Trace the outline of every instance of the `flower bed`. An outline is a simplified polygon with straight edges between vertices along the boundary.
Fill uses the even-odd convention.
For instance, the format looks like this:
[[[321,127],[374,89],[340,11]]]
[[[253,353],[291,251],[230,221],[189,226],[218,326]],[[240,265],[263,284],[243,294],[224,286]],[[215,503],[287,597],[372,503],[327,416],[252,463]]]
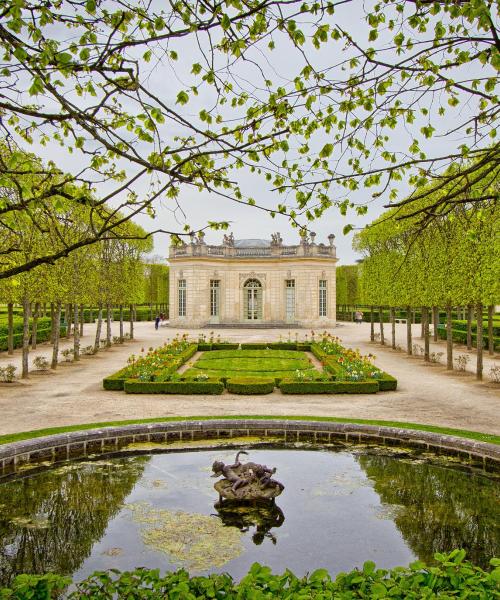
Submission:
[[[364,356],[357,350],[346,348],[341,344],[341,340],[337,337],[325,333],[320,340],[311,344],[311,352],[322,362],[324,369],[332,375],[336,382],[354,383],[367,382],[377,382],[379,391],[391,391],[397,389],[397,380],[393,377],[374,366],[373,362],[374,356],[370,354]]]

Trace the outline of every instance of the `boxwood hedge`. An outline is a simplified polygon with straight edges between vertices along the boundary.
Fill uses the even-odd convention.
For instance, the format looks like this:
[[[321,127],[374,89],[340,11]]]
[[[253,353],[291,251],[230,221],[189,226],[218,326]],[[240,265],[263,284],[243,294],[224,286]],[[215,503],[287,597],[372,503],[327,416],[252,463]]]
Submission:
[[[203,395],[215,395],[223,393],[224,389],[223,383],[216,380],[196,381],[192,380],[178,381],[154,382],[145,382],[129,379],[124,382],[124,390],[126,393],[145,394],[169,394],[192,395],[202,394]]]
[[[348,381],[344,382],[336,381],[305,381],[287,380],[283,379],[280,384],[280,390],[285,394],[320,394],[324,393],[333,394],[354,394],[375,393],[379,391],[379,384],[377,380],[361,381]]]
[[[264,394],[268,394],[273,392],[275,387],[275,380],[271,378],[246,378],[243,377],[239,378],[231,378],[227,379],[226,386],[229,393],[252,395]]]

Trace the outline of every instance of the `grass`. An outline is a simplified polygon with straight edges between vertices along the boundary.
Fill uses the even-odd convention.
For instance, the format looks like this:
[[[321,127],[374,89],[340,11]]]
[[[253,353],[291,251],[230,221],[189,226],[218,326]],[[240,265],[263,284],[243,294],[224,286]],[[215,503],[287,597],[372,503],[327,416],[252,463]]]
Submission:
[[[204,352],[201,356],[185,374],[188,377],[195,376],[201,373],[205,373],[210,377],[258,377],[285,378],[292,377],[297,370],[319,375],[319,371],[314,368],[310,360],[304,352],[300,351],[268,349],[264,350],[228,350]]]
[[[500,436],[474,431],[421,424],[392,421],[331,417],[316,417],[311,415],[295,416],[255,415],[226,415],[222,416],[214,415],[212,416],[166,417],[89,423],[85,424],[56,427],[4,435],[0,436],[0,444],[6,444],[56,434],[106,427],[137,424],[143,424],[165,422],[224,419],[230,420],[235,419],[269,419],[304,420],[328,422],[350,423],[394,427],[432,432],[440,434],[449,435],[500,445]]]

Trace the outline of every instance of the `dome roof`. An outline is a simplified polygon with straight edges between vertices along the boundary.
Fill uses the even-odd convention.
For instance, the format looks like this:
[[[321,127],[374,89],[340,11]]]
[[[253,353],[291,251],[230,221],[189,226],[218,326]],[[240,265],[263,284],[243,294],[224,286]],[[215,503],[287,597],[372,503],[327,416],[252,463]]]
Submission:
[[[270,240],[262,239],[239,239],[234,242],[235,247],[242,248],[266,248],[271,246]]]

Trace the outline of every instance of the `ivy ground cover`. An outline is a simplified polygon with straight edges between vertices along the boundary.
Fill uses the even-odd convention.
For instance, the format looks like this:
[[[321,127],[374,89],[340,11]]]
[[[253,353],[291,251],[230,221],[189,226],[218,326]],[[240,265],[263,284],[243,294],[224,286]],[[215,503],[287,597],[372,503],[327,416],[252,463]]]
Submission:
[[[203,375],[209,378],[224,379],[236,377],[247,377],[280,379],[296,377],[298,373],[302,373],[312,379],[320,378],[323,374],[315,368],[304,351],[264,349],[265,350],[242,350],[224,350],[204,352],[198,360],[186,371],[185,376],[189,378],[198,378]]]

